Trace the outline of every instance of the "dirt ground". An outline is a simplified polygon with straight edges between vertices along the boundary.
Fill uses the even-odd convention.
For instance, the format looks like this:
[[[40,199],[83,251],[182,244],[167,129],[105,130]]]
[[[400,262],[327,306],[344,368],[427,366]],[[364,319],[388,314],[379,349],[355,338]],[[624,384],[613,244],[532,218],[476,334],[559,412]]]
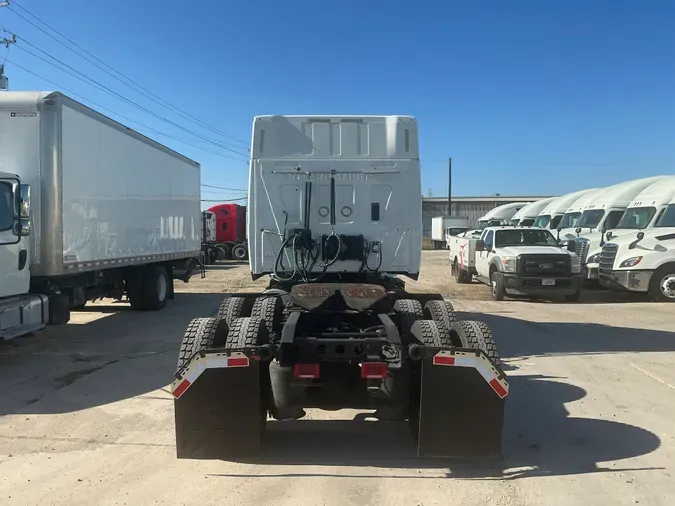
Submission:
[[[191,318],[214,315],[224,291],[254,289],[244,265],[222,264],[208,270],[206,279],[178,285],[179,295],[164,312],[133,313],[125,303],[98,302],[73,315],[72,323],[0,345],[0,505],[186,504],[217,505],[265,504],[284,505],[433,505],[464,504],[519,505],[675,505],[675,367],[675,307],[604,293],[588,294],[578,303],[516,301],[492,302],[484,285],[459,286],[451,279],[444,251],[425,251],[421,281],[408,284],[414,290],[439,290],[453,302],[463,318],[482,319],[490,324],[505,362],[512,390],[507,400],[503,463],[486,466],[477,463],[418,460],[405,425],[365,420],[349,409],[332,414],[311,410],[306,420],[269,424],[268,450],[259,464],[175,459],[173,403],[167,388],[173,374],[181,336]]]

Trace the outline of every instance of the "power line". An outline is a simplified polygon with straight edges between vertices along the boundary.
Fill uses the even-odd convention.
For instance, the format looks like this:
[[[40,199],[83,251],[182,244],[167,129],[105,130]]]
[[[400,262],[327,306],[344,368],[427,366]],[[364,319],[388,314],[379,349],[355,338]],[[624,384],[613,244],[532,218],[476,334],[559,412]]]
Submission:
[[[92,53],[81,46],[50,25],[15,1],[12,3],[24,12],[32,17],[77,48],[85,53],[113,72],[108,70],[67,45],[53,35],[31,21],[10,6],[8,8],[16,15],[89,63],[93,65],[123,84],[128,87],[163,107],[180,115],[184,118],[189,119],[203,127],[213,132],[240,144],[247,148],[249,143],[213,127],[192,115],[172,104],[133,80],[103,61]],[[117,75],[121,76],[124,80],[120,79]]]
[[[157,130],[126,116],[116,112],[73,91],[20,65],[10,60],[6,60],[11,64],[16,67],[66,92],[73,96],[78,98],[90,104],[108,112],[125,120],[139,125],[145,129],[170,138],[173,138],[173,136]],[[221,157],[239,160],[244,160],[240,158],[212,151],[183,140],[182,142],[195,148],[203,150]]]
[[[218,186],[206,184],[205,184],[200,185],[203,187],[216,189],[232,191],[243,192],[245,192],[249,190],[243,189],[237,189],[229,188]]]
[[[201,199],[201,202],[227,202],[238,201],[247,200],[248,197],[241,197],[243,198],[225,199]]]
[[[87,84],[105,92],[132,106],[174,126],[230,152],[234,153],[243,157],[247,156],[246,154],[231,148],[226,145],[188,129],[187,128],[148,109],[127,98],[108,87],[93,79],[48,53],[21,37],[19,39],[36,49],[69,70],[66,70],[34,53],[21,46],[17,46],[22,50],[35,57],[74,77],[84,81]]]

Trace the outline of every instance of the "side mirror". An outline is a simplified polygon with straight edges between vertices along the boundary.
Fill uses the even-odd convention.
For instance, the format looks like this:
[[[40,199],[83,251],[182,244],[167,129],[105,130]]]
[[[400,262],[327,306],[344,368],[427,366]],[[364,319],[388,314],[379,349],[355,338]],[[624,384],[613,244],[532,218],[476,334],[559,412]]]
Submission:
[[[571,252],[575,252],[575,241],[573,240],[569,240],[567,244],[567,250]]]
[[[24,184],[20,184],[20,219],[30,219],[30,210],[31,205],[30,198],[30,185]]]
[[[479,239],[479,240],[476,241],[476,245],[475,246],[476,251],[484,251],[485,247],[485,245],[484,241]]]
[[[578,237],[581,233],[582,230],[579,226],[575,231]]]
[[[608,241],[612,239],[613,235],[614,234],[610,231],[608,232],[607,233],[606,238]]]
[[[644,237],[644,232],[641,231],[637,233],[637,239],[641,241]]]

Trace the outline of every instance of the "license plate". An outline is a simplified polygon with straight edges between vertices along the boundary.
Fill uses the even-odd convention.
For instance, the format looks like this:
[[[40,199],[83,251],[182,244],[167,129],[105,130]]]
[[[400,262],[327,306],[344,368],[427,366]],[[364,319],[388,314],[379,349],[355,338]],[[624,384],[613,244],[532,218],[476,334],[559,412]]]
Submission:
[[[549,278],[546,278],[542,279],[542,285],[545,286],[554,286],[555,284],[555,279]]]

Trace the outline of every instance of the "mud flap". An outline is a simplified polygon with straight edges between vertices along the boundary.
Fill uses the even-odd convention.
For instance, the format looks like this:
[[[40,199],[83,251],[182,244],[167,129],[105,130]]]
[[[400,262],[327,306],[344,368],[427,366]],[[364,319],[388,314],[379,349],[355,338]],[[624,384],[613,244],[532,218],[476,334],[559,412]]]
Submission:
[[[502,449],[502,432],[505,398],[508,393],[508,386],[502,372],[501,374],[483,354],[442,352],[434,357],[423,358],[417,439],[419,457],[500,457]]]
[[[227,366],[227,356],[207,357],[195,358],[180,379],[176,380],[173,387],[177,458],[211,459],[224,459],[256,455],[261,449],[266,415],[266,407],[261,394],[259,361],[239,357],[239,361],[247,360],[248,366]]]

